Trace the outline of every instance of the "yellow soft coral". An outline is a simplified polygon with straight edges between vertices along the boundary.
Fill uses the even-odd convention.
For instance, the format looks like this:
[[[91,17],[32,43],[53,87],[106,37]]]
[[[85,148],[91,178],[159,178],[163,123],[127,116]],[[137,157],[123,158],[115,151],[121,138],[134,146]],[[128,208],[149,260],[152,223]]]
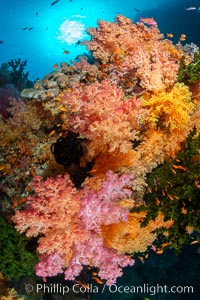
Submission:
[[[17,292],[13,289],[8,289],[8,295],[6,296],[2,296],[1,295],[0,300],[24,300],[24,298],[20,297],[17,296]]]
[[[0,300],[24,300],[24,298],[18,296],[16,291],[14,290],[16,289],[10,288],[12,289],[8,288],[7,288],[5,283],[4,278],[1,272],[0,273]]]
[[[142,252],[146,251],[148,246],[152,244],[156,237],[156,234],[152,232],[159,227],[165,226],[166,228],[170,227],[174,222],[171,220],[164,222],[163,214],[159,213],[155,220],[151,220],[146,227],[141,227],[141,223],[144,219],[146,214],[144,211],[139,213],[129,213],[128,222],[122,222],[115,224],[108,225],[103,227],[103,236],[105,245],[112,248],[116,249],[120,253],[127,253]]]
[[[194,105],[191,100],[191,94],[187,86],[182,83],[176,83],[171,90],[167,91],[163,91],[157,94],[154,94],[150,96],[145,96],[142,106],[149,109],[149,113],[146,117],[145,121],[152,127],[159,127],[164,128],[171,132],[175,129],[181,130],[186,127],[189,121],[190,115],[193,111]]]

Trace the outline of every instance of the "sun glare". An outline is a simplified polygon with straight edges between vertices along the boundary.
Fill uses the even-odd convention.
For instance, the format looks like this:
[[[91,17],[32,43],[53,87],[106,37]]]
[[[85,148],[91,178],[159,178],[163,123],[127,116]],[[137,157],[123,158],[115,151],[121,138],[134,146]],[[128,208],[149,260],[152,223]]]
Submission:
[[[71,44],[75,43],[79,40],[84,38],[86,34],[85,30],[85,26],[82,22],[78,21],[65,20],[61,25],[59,29],[60,36],[59,34],[58,39],[69,44]]]

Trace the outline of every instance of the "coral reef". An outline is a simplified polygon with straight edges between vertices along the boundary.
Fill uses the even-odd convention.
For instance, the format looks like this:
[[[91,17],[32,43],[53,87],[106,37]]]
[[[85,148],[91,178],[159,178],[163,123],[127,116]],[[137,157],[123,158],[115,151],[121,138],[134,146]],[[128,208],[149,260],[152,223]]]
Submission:
[[[134,69],[134,76],[139,79],[139,84],[148,91],[159,92],[171,86],[176,80],[176,76],[178,68],[178,62],[180,58],[179,49],[174,47],[172,43],[168,40],[163,40],[163,35],[161,34],[156,26],[148,27],[141,23],[133,24],[131,20],[121,15],[118,15],[115,22],[112,23],[99,20],[97,29],[93,28],[88,29],[88,31],[92,37],[91,41],[84,42],[88,49],[91,50],[95,58],[105,64],[110,63],[109,69],[116,65],[117,72],[123,74],[128,73]],[[111,71],[111,76],[113,75]]]
[[[85,268],[93,268],[100,280],[108,285],[116,282],[117,278],[123,274],[122,268],[134,265],[134,257],[139,253],[147,251],[151,248],[160,255],[165,247],[180,251],[185,243],[198,244],[199,240],[199,152],[200,116],[199,59],[198,49],[192,45],[184,48],[180,43],[174,45],[162,35],[156,25],[147,26],[139,22],[135,24],[128,18],[119,15],[114,22],[99,21],[97,28],[89,28],[91,40],[84,42],[93,57],[90,61],[83,57],[69,65],[63,62],[56,70],[35,83],[32,89],[23,89],[20,99],[9,99],[8,117],[0,119],[2,148],[0,162],[2,200],[0,211],[6,222],[14,222],[17,231],[26,233],[27,237],[34,237],[38,242],[39,261],[35,267],[37,276],[44,278],[64,274],[66,280],[75,280]],[[20,65],[20,61],[13,61],[11,66]],[[24,63],[19,70],[23,71]]]

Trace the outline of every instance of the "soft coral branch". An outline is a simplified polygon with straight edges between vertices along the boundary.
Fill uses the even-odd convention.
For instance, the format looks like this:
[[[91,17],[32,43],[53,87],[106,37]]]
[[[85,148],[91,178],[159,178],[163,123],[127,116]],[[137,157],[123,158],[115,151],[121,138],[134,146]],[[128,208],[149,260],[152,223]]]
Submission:
[[[12,220],[16,223],[16,229],[21,232],[26,231],[26,236],[38,236],[40,233],[45,235],[39,239],[39,249],[40,253],[51,253],[57,251],[60,253],[67,252],[78,236],[84,240],[84,234],[80,235],[80,229],[77,224],[75,217],[80,208],[80,202],[79,195],[75,188],[74,188],[68,175],[63,176],[59,175],[56,179],[49,178],[45,181],[39,176],[35,177],[32,183],[35,190],[35,195],[28,197],[27,209],[20,211],[18,210]]]
[[[111,171],[108,171],[105,178],[100,188],[96,193],[93,191],[88,189],[87,187],[82,190],[82,194],[81,209],[79,213],[79,216],[87,230],[94,230],[99,233],[101,232],[101,226],[110,224],[117,223],[121,220],[127,221],[128,210],[121,207],[117,205],[118,200],[129,197],[133,194],[130,188],[131,182],[133,178],[133,174],[128,175],[124,174],[119,176]]]
[[[130,73],[131,70],[135,70],[135,76],[139,79],[141,87],[152,92],[159,92],[173,85],[177,79],[178,71],[178,65],[181,55],[179,48],[174,46],[171,41],[163,39],[163,35],[158,30],[157,26],[153,26],[149,27],[139,22],[135,24],[129,19],[123,16],[119,15],[116,18],[115,22],[99,21],[97,29],[95,28],[91,28],[87,31],[91,34],[91,40],[84,43],[92,53],[96,59],[100,60],[105,64],[109,63],[109,69],[116,69],[118,75],[122,77]],[[111,73],[113,79],[114,72]],[[116,78],[117,81],[120,78]]]
[[[40,254],[39,258],[40,262],[36,266],[36,271],[37,275],[42,277],[53,276],[63,272],[66,268],[65,275],[66,279],[74,279],[81,271],[84,265],[90,265],[98,267],[102,278],[114,282],[118,276],[122,274],[121,268],[134,262],[124,255],[118,255],[115,250],[106,248],[103,243],[103,239],[101,235],[101,226],[127,220],[128,209],[119,206],[118,201],[131,196],[131,187],[133,178],[133,174],[125,175],[127,174],[119,175],[115,174],[110,170],[106,175],[104,180],[96,192],[89,188],[85,187],[81,191],[77,191],[72,184],[68,175],[60,176],[54,179],[49,177],[45,182],[41,177],[35,177],[32,184],[35,190],[35,195],[29,197],[29,201],[25,210],[17,211],[13,219],[16,224],[16,229],[22,232],[26,231],[26,236],[33,236],[44,235],[39,238],[39,245],[38,250]]]
[[[134,260],[127,256],[122,254],[118,254],[116,250],[109,248],[105,247],[103,243],[103,239],[97,235],[92,232],[89,236],[87,241],[82,243],[78,243],[73,250],[73,255],[70,261],[69,266],[65,272],[65,280],[74,280],[77,275],[79,275],[81,269],[83,265],[90,265],[99,269],[99,275],[101,279],[105,279],[108,286],[109,285],[115,283],[117,278],[122,275],[122,268],[134,264]]]
[[[136,98],[133,96],[130,98],[125,97],[123,91],[114,84],[113,84],[111,80],[104,80],[100,83],[96,82],[87,86],[74,85],[71,91],[64,93],[63,102],[68,112],[68,121],[71,130],[79,133],[89,140],[88,151],[90,156],[96,156],[101,152],[107,151],[112,152],[118,149],[122,152],[125,152],[132,147],[131,140],[135,139],[137,135],[138,124],[137,117],[137,105]]]

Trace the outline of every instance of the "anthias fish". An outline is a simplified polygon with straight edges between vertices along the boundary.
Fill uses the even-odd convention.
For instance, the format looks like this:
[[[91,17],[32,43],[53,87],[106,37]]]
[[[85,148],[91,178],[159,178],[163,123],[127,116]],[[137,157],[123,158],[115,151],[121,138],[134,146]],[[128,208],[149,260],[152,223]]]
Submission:
[[[157,25],[157,23],[154,18],[144,18],[140,17],[140,22],[142,22],[148,25]]]

